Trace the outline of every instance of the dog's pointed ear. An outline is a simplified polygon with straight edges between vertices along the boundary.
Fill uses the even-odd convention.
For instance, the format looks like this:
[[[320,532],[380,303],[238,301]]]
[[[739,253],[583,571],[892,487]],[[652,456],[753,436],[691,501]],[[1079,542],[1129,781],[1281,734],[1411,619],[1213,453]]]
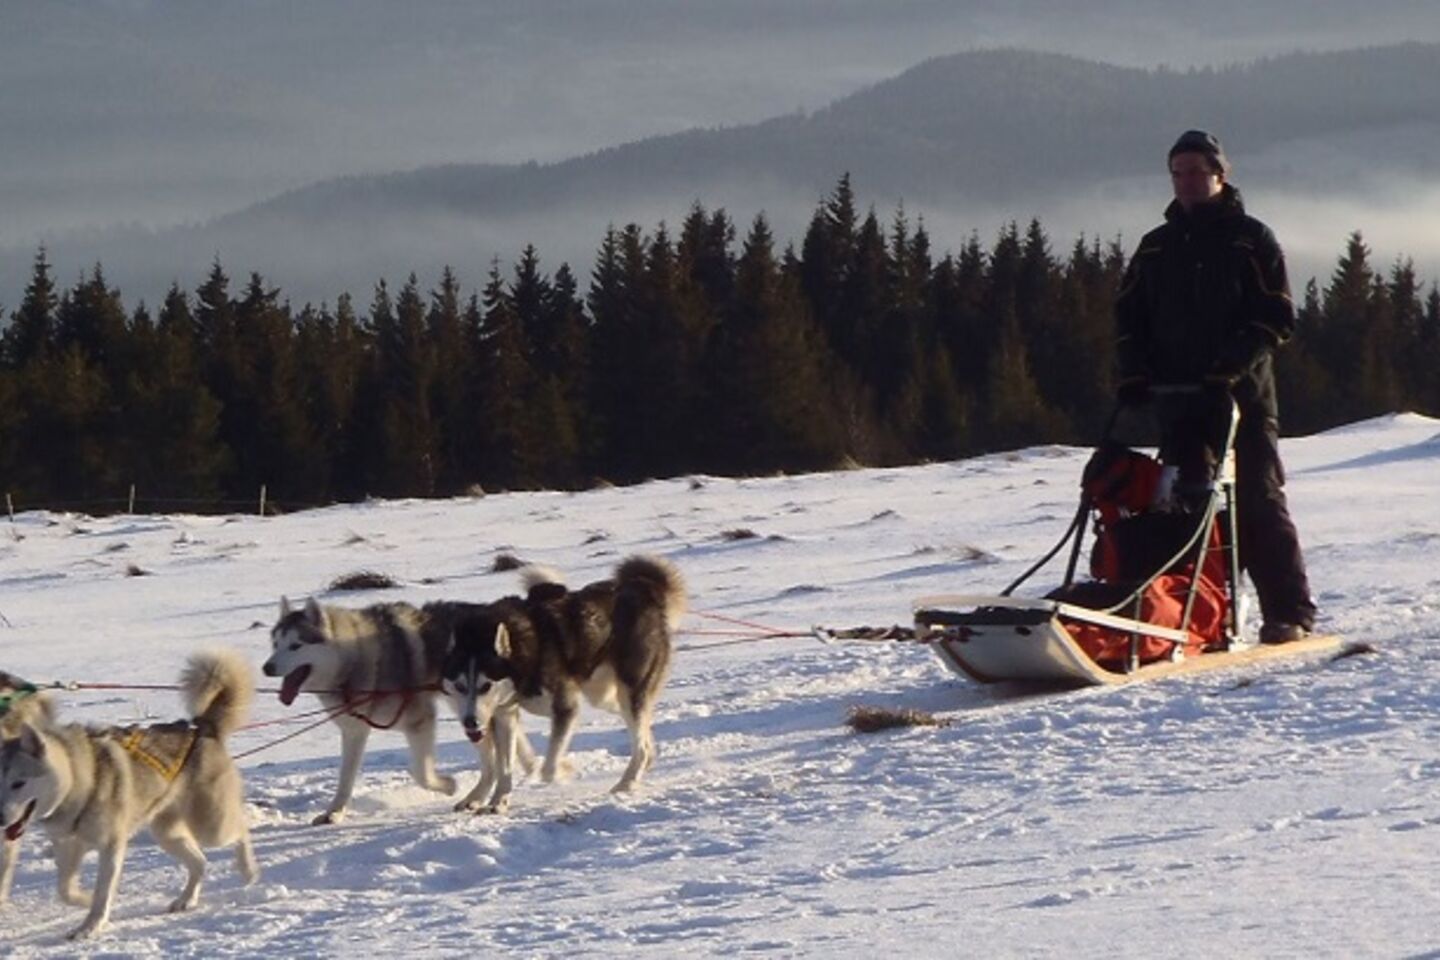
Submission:
[[[282,595],[280,601],[279,618],[282,619],[287,616],[293,611],[287,596]]]
[[[20,729],[19,735],[20,747],[23,752],[37,759],[42,759],[45,755],[46,747],[43,739],[35,728],[28,723],[23,723]]]
[[[306,621],[317,628],[323,628],[325,624],[325,615],[322,608],[313,596],[307,599],[304,611]]]
[[[510,657],[512,648],[510,640],[509,632],[504,622],[499,622],[496,627],[494,642],[495,651],[498,656],[503,659],[507,659]]]

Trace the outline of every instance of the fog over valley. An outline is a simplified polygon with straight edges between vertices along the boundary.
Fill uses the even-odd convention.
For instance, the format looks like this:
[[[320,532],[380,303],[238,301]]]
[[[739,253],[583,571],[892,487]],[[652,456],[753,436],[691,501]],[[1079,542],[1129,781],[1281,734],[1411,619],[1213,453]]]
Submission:
[[[1059,251],[1081,234],[1131,243],[1157,220],[1169,196],[1163,153],[1180,129],[1208,125],[1224,138],[1251,210],[1276,227],[1298,278],[1327,275],[1351,230],[1362,230],[1380,265],[1406,254],[1426,280],[1440,278],[1438,163],[1440,132],[1440,8],[1426,3],[1377,0],[1362,13],[1341,2],[1187,3],[938,2],[565,0],[548,3],[348,0],[195,5],[169,0],[0,2],[0,305],[13,310],[42,242],[63,283],[99,261],[129,302],[158,300],[172,281],[193,289],[217,256],[234,276],[258,270],[297,303],[366,295],[378,278],[435,280],[446,263],[476,287],[493,257],[507,263],[533,242],[550,270],[568,260],[583,276],[607,225],[677,223],[693,202],[726,209],[742,226],[763,209],[781,241],[798,240],[816,204],[848,170],[861,201],[888,222],[901,202],[911,220],[923,218],[937,251],[959,248],[972,231],[989,240],[1006,222],[1039,217]]]

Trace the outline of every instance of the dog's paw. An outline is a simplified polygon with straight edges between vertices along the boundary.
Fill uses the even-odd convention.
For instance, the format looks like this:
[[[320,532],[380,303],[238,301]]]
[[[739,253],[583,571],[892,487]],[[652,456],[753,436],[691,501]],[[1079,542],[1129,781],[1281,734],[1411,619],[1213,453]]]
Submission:
[[[179,913],[186,912],[194,908],[198,901],[198,894],[190,895],[183,894],[170,903],[167,909],[169,913]]]
[[[476,801],[459,804],[455,807],[457,811],[471,814],[477,816],[492,814],[496,812],[493,805]]]
[[[260,869],[254,857],[253,851],[247,843],[243,848],[237,851],[235,863],[237,871],[241,877],[243,885],[247,887],[253,885],[258,879],[260,875]]]
[[[575,773],[574,765],[566,758],[553,765],[547,763],[542,766],[539,774],[541,782],[548,784],[565,781],[571,779]]]
[[[312,825],[323,825],[338,824],[342,822],[345,816],[345,810],[328,810],[317,816],[311,821]]]
[[[443,775],[437,777],[432,783],[428,785],[430,789],[448,796],[452,796],[457,792],[458,786],[457,780],[453,776]]]
[[[106,921],[98,919],[87,919],[85,922],[67,934],[67,940],[75,941],[93,938],[103,929]]]

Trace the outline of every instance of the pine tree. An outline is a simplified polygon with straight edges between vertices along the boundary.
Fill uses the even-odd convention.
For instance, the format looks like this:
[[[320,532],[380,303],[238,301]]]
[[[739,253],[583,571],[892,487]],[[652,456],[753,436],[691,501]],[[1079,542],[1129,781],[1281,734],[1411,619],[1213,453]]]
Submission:
[[[482,426],[479,446],[484,456],[481,480],[488,486],[521,487],[534,483],[539,459],[534,444],[536,434],[530,420],[530,407],[526,400],[533,395],[533,375],[528,359],[529,349],[510,294],[501,275],[498,262],[493,260],[481,298],[482,309],[477,356],[480,388],[478,406]]]
[[[73,347],[108,375],[124,367],[130,358],[125,355],[127,335],[127,319],[119,291],[110,288],[104,278],[102,267],[97,262],[89,275],[80,282],[62,299],[57,314],[55,346],[62,351]]]
[[[378,432],[382,465],[376,476],[378,488],[389,495],[422,496],[435,494],[439,470],[438,458],[439,440],[431,403],[436,360],[428,335],[426,311],[414,273],[410,275],[392,305],[383,283],[378,289],[372,312],[376,341],[376,364],[380,394],[378,398]]]
[[[533,458],[532,469],[534,481],[546,486],[572,485],[579,479],[581,454],[575,388],[566,384],[566,375],[577,349],[583,349],[575,300],[573,276],[565,272],[566,289],[558,292],[539,267],[539,256],[533,245],[526,246],[514,268],[510,299],[528,354],[530,393],[526,413]]]
[[[143,502],[151,500],[213,501],[221,496],[221,481],[229,463],[229,453],[219,440],[220,404],[203,382],[195,340],[195,323],[186,294],[173,283],[152,328],[137,315],[131,333],[149,345],[137,343],[132,355],[137,359],[129,377],[123,437],[128,474]]]
[[[714,308],[729,302],[734,280],[735,263],[731,248],[735,235],[734,226],[723,209],[709,215],[701,204],[695,203],[683,223],[677,248],[677,255],[682,276],[695,286],[707,304]]]
[[[1330,426],[1336,392],[1333,373],[1325,364],[1322,356],[1325,318],[1318,285],[1312,277],[1306,285],[1301,304],[1297,309],[1296,335],[1276,354],[1274,365],[1282,427],[1289,431],[1307,433]]]
[[[466,470],[467,455],[465,448],[474,430],[471,400],[476,369],[470,342],[465,333],[460,283],[448,264],[443,270],[439,287],[431,291],[426,335],[433,360],[429,405],[433,416],[436,447],[436,487],[440,492],[462,491],[469,479]]]
[[[824,332],[832,349],[849,363],[857,350],[854,336],[855,324],[845,313],[844,290],[856,252],[856,227],[858,216],[850,176],[847,171],[840,179],[833,193],[819,204],[804,238],[801,253],[801,285],[813,316]]]
[[[278,504],[288,501],[314,505],[322,500],[328,472],[322,458],[314,457],[314,445],[300,375],[293,318],[288,304],[281,301],[279,288],[270,288],[260,274],[252,272],[243,295],[235,305],[241,376],[238,398],[243,408],[251,411],[254,418],[245,425],[236,453],[241,475],[251,480],[245,489],[251,491],[265,484],[271,501]]]
[[[693,309],[695,301],[684,295],[674,248],[662,224],[654,237],[647,237],[632,223],[619,233],[609,231],[597,257],[588,299],[593,320],[594,404],[598,428],[603,438],[600,469],[608,475],[628,481],[677,472],[694,456],[698,438],[693,427],[698,406],[697,367],[705,339],[707,319]]]
[[[35,256],[31,279],[26,289],[21,305],[11,318],[10,324],[0,336],[0,366],[12,370],[19,370],[35,357],[53,349],[58,301],[46,250],[42,245]]]
[[[1425,300],[1425,306],[1418,346],[1419,364],[1425,369],[1432,371],[1440,369],[1440,288],[1433,283]],[[1418,411],[1431,416],[1440,416],[1440,379],[1432,376],[1422,385],[1416,407]]]
[[[1392,410],[1411,409],[1435,377],[1435,368],[1424,365],[1424,351],[1422,347],[1422,333],[1424,321],[1424,307],[1420,294],[1420,283],[1415,271],[1413,260],[1397,258],[1391,269],[1385,292],[1391,323],[1392,345],[1387,355],[1381,355],[1396,375],[1390,379],[1389,398]]]
[[[763,214],[755,218],[738,259],[731,302],[715,332],[705,368],[715,416],[711,468],[723,472],[753,472],[780,469],[813,469],[833,465],[843,456],[845,435],[833,413],[834,402],[826,367],[833,361],[809,313],[797,279],[782,272],[775,258],[771,230]]]

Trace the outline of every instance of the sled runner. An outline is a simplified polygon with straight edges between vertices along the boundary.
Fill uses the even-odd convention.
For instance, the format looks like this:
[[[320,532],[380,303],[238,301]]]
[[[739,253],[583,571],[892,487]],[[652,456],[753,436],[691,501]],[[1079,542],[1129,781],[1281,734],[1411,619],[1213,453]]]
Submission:
[[[1225,411],[1203,409],[1209,397],[1196,387],[1156,388],[1213,418],[1210,445],[1199,430],[1195,448],[1168,452],[1177,463],[1165,463],[1113,441],[1114,415],[1083,474],[1081,501],[1073,523],[1053,549],[998,595],[959,595],[922,598],[914,604],[916,638],[929,643],[949,669],[982,683],[1013,681],[1055,685],[1111,685],[1338,649],[1338,637],[1312,637],[1280,646],[1245,644],[1239,598],[1239,568],[1234,506],[1234,446],[1239,413],[1232,400]],[[1012,594],[1070,544],[1069,560],[1062,585],[1040,598],[1019,598]],[[1075,579],[1088,523],[1095,528],[1088,581]]]

